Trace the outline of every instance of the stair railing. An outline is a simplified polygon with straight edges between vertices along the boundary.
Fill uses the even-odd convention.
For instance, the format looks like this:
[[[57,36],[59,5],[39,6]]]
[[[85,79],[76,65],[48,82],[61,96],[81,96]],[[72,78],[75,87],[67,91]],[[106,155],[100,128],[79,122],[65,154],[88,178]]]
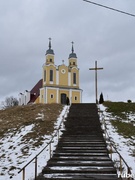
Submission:
[[[104,114],[103,112],[105,111],[98,110],[100,118],[101,122],[102,120],[102,126],[103,124],[102,128],[104,132],[106,142],[107,141],[109,142],[107,143],[110,147],[109,151],[110,153],[110,159],[111,157],[112,161],[114,161],[113,158],[113,153],[116,153],[118,155],[119,159],[120,160],[116,162],[120,164],[118,165],[120,166],[116,167],[118,175],[119,178],[123,178],[125,180],[125,179],[129,180],[133,180],[134,179],[133,175],[134,176],[131,170],[131,168],[130,168],[125,160],[118,151],[116,147],[113,145],[115,144],[111,139],[108,133],[107,128],[106,122],[105,118],[106,119]],[[125,170],[123,167],[124,164],[127,170],[126,174],[124,171],[125,171]]]
[[[67,108],[64,115],[63,114],[62,119],[58,127],[55,131],[51,138],[51,139],[43,149],[34,157],[24,166],[22,167],[18,173],[18,174],[22,172],[22,180],[25,180],[25,174],[26,170],[25,172],[27,166],[33,162],[35,159],[35,166],[34,170],[35,172],[34,174],[35,180],[37,179],[37,174],[38,176],[37,172],[38,168],[37,170],[38,160],[38,156],[45,150],[49,147],[49,155],[51,159],[52,155],[52,143],[54,142],[54,138],[57,136],[59,142],[60,134],[60,132],[62,124],[64,124],[64,121],[66,117],[66,115],[69,109],[68,110],[68,106]],[[13,176],[9,177],[12,178],[13,178]]]

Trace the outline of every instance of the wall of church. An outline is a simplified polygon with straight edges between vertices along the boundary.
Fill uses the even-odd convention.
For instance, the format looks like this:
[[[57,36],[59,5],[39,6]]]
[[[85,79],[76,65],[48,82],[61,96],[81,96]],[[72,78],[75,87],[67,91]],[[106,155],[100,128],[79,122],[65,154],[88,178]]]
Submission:
[[[75,67],[74,66],[71,70],[71,86],[75,88],[79,88],[79,70]],[[76,83],[74,82],[75,80],[74,81],[75,76],[74,78],[74,72],[76,75]]]
[[[41,90],[40,88],[40,103],[45,103],[45,91],[43,87]]]
[[[54,55],[50,54],[49,54],[47,55],[46,56],[46,65],[47,65],[51,63],[55,64],[54,63]]]
[[[62,66],[59,66],[59,86],[66,86],[67,88],[68,84],[68,67],[64,65],[60,65]]]
[[[43,66],[43,86],[48,85],[56,86],[56,69],[55,65],[51,64],[47,66]]]
[[[80,96],[81,98],[81,92],[79,91],[72,91],[72,103],[80,103],[81,101]]]
[[[57,89],[50,89],[52,88],[49,89],[48,87],[47,92],[47,103],[58,103],[57,100],[58,102],[57,95]]]

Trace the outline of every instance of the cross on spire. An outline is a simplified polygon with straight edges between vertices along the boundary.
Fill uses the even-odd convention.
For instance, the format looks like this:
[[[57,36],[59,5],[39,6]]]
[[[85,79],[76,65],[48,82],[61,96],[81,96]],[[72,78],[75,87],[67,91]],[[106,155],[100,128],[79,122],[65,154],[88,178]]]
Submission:
[[[72,42],[72,53],[74,53],[74,47],[73,46],[74,42],[72,40],[71,44]]]
[[[97,61],[95,61],[95,68],[89,68],[89,70],[95,70],[95,92],[96,100],[96,104],[98,104],[98,97],[97,84],[97,70],[103,70],[103,68],[98,68],[97,65]]]
[[[49,38],[49,49],[51,49],[51,40],[53,39]]]

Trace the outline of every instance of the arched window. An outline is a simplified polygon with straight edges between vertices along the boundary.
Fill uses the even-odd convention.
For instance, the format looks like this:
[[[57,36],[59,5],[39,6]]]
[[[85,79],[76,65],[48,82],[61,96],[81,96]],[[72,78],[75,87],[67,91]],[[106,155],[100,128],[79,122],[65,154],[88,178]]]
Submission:
[[[44,70],[44,81],[46,81],[46,70]]]
[[[52,94],[50,96],[52,100],[54,97],[54,95]]]
[[[76,73],[73,73],[73,84],[76,84]]]
[[[53,70],[50,70],[50,81],[53,81]]]

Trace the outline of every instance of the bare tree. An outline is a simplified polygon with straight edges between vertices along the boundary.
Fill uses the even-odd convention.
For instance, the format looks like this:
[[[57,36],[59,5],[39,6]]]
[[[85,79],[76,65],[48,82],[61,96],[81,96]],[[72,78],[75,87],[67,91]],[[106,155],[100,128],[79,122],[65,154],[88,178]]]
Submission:
[[[7,108],[15,106],[18,106],[19,102],[18,102],[17,98],[16,98],[12,96],[8,97],[7,98],[6,96],[5,101],[2,102],[2,104],[3,108]]]

